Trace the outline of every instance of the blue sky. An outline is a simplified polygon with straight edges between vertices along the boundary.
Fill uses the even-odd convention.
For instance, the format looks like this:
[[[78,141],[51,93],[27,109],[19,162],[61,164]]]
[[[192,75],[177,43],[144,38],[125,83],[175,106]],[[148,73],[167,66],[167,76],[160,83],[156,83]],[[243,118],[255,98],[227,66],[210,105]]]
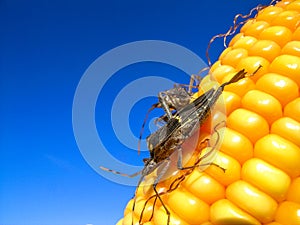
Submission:
[[[192,0],[188,1],[155,0],[151,1],[102,1],[90,0],[84,1],[0,0],[0,133],[0,225],[107,225],[114,224],[122,217],[124,208],[128,200],[133,196],[134,187],[112,182],[99,175],[83,157],[75,140],[72,125],[72,105],[77,85],[87,69],[98,57],[114,48],[130,42],[145,40],[162,40],[178,44],[192,51],[204,60],[207,43],[213,35],[226,31],[237,13],[245,13],[258,4],[267,4],[268,1],[223,0],[207,1]],[[180,83],[187,83],[189,78],[182,71],[159,63],[148,62],[128,66],[111,77],[102,89],[98,99],[95,111],[95,120],[100,138],[109,152],[120,161],[141,166],[143,157],[147,157],[147,152],[143,152],[140,156],[133,150],[123,145],[114,133],[110,118],[113,101],[125,85],[139,78],[150,75],[165,77]],[[146,110],[156,101],[154,97],[142,99],[130,111],[129,122],[132,133],[138,136]],[[222,51],[221,43],[215,43],[211,52],[213,60]],[[155,82],[146,86],[151,89]],[[145,136],[150,132],[146,129]]]

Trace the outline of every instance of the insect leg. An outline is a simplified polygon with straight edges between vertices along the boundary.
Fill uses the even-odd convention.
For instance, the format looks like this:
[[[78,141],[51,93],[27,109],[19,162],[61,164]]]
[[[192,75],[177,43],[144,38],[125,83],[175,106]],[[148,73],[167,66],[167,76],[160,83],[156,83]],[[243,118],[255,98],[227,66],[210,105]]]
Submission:
[[[174,87],[174,88],[161,92],[158,93],[158,98],[159,102],[155,104],[154,103],[148,111],[144,119],[140,132],[139,140],[138,145],[138,153],[140,153],[140,146],[142,137],[146,123],[148,119],[148,117],[151,111],[156,108],[162,108],[166,114],[159,118],[158,119],[157,121],[163,121],[168,122],[169,119],[173,117],[174,112],[171,111],[173,110],[178,111],[179,109],[183,107],[190,102],[191,97],[190,96],[190,95],[184,88],[180,87]]]
[[[178,84],[174,87],[184,87],[187,91],[187,93],[191,96],[193,94],[192,89],[194,88],[198,89],[201,81],[202,79],[203,78],[199,75],[192,74],[190,79],[190,83],[188,84]]]
[[[163,109],[165,112],[168,118],[168,119],[172,118],[172,113],[168,105],[166,99],[166,95],[165,97],[161,91],[158,95],[158,97]]]
[[[148,117],[151,111],[154,109],[159,107],[159,103],[155,103],[157,104],[153,104],[150,109],[149,108],[144,119],[140,132],[138,144],[138,154],[140,154],[141,146],[141,141],[145,126],[148,119]]]
[[[181,145],[178,149],[178,154],[177,167],[179,170],[183,170],[184,169],[182,163],[182,150]]]

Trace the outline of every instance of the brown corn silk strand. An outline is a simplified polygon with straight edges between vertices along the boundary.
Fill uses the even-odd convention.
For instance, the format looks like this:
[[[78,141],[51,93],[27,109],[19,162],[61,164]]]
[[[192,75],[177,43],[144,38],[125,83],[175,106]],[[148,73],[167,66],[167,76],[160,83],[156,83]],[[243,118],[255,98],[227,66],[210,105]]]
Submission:
[[[206,56],[208,63],[208,64],[210,68],[212,64],[211,61],[209,54],[210,49],[213,42],[218,38],[223,38],[223,44],[224,48],[227,48],[228,46],[226,42],[228,37],[231,36],[236,33],[237,30],[243,25],[251,19],[253,19],[251,16],[253,15],[254,19],[256,17],[258,12],[267,6],[258,5],[252,9],[251,9],[249,13],[245,15],[241,14],[238,14],[234,17],[233,24],[228,30],[227,32],[223,34],[219,34],[212,37],[209,42],[206,51]],[[275,4],[278,1],[273,0],[269,5]],[[239,19],[243,19],[242,21],[238,21]]]

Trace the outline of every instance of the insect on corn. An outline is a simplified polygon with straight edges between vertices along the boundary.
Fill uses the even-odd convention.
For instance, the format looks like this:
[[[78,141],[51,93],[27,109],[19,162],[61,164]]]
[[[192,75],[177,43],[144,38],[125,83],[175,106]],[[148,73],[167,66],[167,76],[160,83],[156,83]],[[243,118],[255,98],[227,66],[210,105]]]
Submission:
[[[174,85],[174,88],[161,92],[158,93],[158,103],[153,104],[146,114],[140,133],[138,147],[138,153],[140,153],[140,144],[142,137],[143,131],[149,114],[153,109],[158,108],[162,108],[166,114],[162,116],[155,120],[155,123],[162,121],[166,122],[179,110],[191,102],[193,92],[192,91],[193,88],[196,88],[198,90],[200,82],[202,78],[198,75],[192,75],[190,81],[189,85],[182,84],[176,85]],[[205,68],[200,71],[201,72],[206,70],[209,68]]]
[[[155,203],[157,198],[168,215],[167,224],[170,224],[170,212],[164,204],[157,189],[157,185],[166,174],[171,164],[170,158],[175,151],[177,155],[177,160],[176,164],[178,170],[185,170],[192,169],[199,166],[201,161],[206,155],[201,158],[199,158],[193,166],[184,167],[182,161],[182,144],[196,132],[205,121],[210,113],[211,109],[214,105],[223,91],[225,86],[238,81],[246,77],[247,72],[244,69],[237,72],[229,81],[222,84],[216,89],[212,88],[194,100],[178,110],[173,114],[166,113],[168,119],[166,124],[155,132],[148,136],[147,139],[148,148],[150,153],[150,158],[144,159],[144,167],[142,170],[130,175],[102,167],[99,168],[107,171],[124,176],[130,177],[134,177],[141,174],[141,176],[137,185],[138,188],[146,176],[158,169],[160,170],[157,175],[152,185],[155,195]],[[178,179],[178,184],[174,184],[176,188],[185,177]],[[134,212],[136,199],[134,194],[134,198],[132,212]],[[172,191],[174,183],[172,183],[168,191]],[[168,106],[168,104],[162,100],[162,105]],[[253,74],[255,74],[261,67],[260,65]],[[139,221],[140,223],[142,219],[142,214]]]

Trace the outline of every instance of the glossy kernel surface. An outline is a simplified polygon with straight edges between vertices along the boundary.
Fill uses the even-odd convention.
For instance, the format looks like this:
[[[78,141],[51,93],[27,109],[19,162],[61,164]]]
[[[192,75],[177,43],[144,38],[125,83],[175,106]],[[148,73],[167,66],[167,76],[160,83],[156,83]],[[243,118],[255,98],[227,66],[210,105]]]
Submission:
[[[285,76],[279,74],[273,73],[268,73],[264,75],[256,82],[256,89],[260,90],[273,96],[277,99],[278,99],[281,104],[283,107],[294,99],[298,97],[298,85],[291,79]]]
[[[251,184],[264,192],[279,202],[285,200],[286,196],[291,180],[289,176],[283,171],[260,159],[256,158],[252,158],[245,163],[242,168],[242,179],[247,182]]]
[[[255,218],[264,223],[271,222],[274,218],[277,207],[276,201],[266,194],[248,183],[244,181],[239,180],[229,186],[226,190],[226,195],[227,199],[234,203],[239,207],[255,217]]]
[[[262,159],[271,164],[284,171],[288,174],[293,178],[294,178],[300,175],[300,148],[296,145],[280,136],[275,134],[269,134],[257,141],[254,147],[254,156],[258,158]]]
[[[261,116],[256,113],[253,112],[242,108],[239,108],[231,113],[228,118],[227,121],[227,126],[232,129],[238,132],[239,132],[249,139],[252,143],[255,143],[256,141],[269,133],[269,126],[266,120]]]
[[[267,118],[267,123],[271,124],[276,120],[282,117],[282,108],[280,102],[274,97],[273,96],[261,91],[257,90],[254,90],[250,91],[243,97],[242,102],[242,106],[246,109],[251,110],[255,112],[265,118]]]

